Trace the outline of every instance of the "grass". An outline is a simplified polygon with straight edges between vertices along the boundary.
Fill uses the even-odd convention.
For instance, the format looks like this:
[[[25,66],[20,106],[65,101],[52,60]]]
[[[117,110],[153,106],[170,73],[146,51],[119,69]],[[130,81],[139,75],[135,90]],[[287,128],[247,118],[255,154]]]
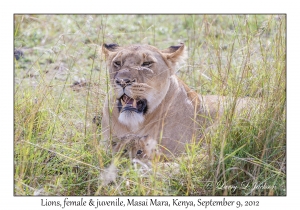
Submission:
[[[14,15],[14,45],[16,52],[23,56],[15,60],[14,105],[14,195],[286,195],[286,17],[282,15]],[[101,43],[116,43],[123,45],[137,43],[152,44],[162,49],[184,42],[188,49],[189,56],[186,64],[178,69],[177,75],[201,95],[214,94],[234,97],[256,97],[263,105],[259,106],[249,119],[246,112],[244,117],[238,117],[231,114],[230,107],[215,132],[206,138],[207,148],[197,144],[188,146],[184,157],[177,157],[168,169],[160,170],[160,164],[154,165],[153,174],[142,176],[126,161],[122,160],[117,184],[103,187],[99,178],[102,170],[111,163],[111,151],[106,151],[98,144],[101,137],[101,127],[93,124],[93,117],[101,114],[104,98],[110,87],[108,83],[106,66],[98,52]],[[227,186],[238,186],[235,191]]]

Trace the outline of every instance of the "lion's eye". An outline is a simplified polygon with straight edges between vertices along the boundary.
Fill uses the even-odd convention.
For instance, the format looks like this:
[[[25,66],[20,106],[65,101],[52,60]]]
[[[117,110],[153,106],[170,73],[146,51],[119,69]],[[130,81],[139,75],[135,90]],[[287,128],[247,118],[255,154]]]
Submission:
[[[120,67],[121,66],[121,62],[120,61],[116,61],[112,64],[116,67]]]
[[[143,62],[142,65],[142,67],[150,67],[153,62]]]
[[[140,155],[144,152],[142,150],[138,150],[137,153],[139,155]]]

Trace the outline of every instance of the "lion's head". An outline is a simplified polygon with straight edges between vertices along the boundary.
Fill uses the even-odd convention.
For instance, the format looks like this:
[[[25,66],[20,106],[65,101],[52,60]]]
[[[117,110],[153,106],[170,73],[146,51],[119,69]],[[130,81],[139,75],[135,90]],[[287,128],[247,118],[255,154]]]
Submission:
[[[148,136],[148,135],[144,136],[140,136],[132,134],[129,134],[124,136],[120,138],[115,137],[113,140],[112,147],[113,154],[119,154],[122,156],[129,158],[131,161],[136,162],[147,164],[149,163],[149,160],[153,159],[153,158],[157,152],[156,148],[157,142],[153,139]]]
[[[121,47],[115,44],[103,44],[102,50],[106,58],[110,74],[110,81],[114,88],[114,94],[116,99],[116,103],[119,113],[118,121],[127,126],[132,130],[136,130],[144,120],[146,114],[151,113],[160,105],[169,90],[170,82],[169,78],[175,73],[175,67],[177,63],[183,60],[184,54],[184,45],[176,46],[172,46],[165,50],[161,50],[149,45],[133,45],[126,47]]]

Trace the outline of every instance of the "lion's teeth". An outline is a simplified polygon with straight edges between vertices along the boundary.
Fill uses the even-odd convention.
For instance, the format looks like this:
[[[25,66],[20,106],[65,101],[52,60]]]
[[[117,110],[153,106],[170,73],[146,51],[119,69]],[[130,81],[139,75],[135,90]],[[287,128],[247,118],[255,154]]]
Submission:
[[[133,107],[136,108],[137,106],[137,102],[134,98],[133,103]]]
[[[121,101],[122,106],[126,105],[126,104],[121,98],[120,102]]]

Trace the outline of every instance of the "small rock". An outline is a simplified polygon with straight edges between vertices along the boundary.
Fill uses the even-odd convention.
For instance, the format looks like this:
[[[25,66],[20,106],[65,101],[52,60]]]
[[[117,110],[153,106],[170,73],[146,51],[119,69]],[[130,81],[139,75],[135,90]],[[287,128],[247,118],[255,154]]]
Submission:
[[[22,50],[16,49],[14,51],[14,56],[16,60],[19,60],[22,56],[23,58],[24,54]]]

